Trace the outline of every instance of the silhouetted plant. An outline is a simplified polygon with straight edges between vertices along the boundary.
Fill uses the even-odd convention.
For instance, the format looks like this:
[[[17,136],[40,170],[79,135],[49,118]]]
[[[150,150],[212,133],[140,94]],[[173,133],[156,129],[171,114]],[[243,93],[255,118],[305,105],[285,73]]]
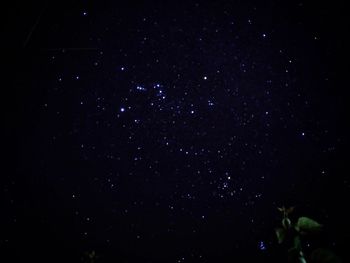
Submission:
[[[86,252],[84,254],[83,261],[89,263],[95,263],[96,261],[99,257],[93,249],[92,251]]]
[[[288,250],[288,262],[307,263],[302,247],[301,239],[303,235],[304,236],[321,232],[323,228],[321,224],[314,220],[307,217],[299,217],[297,221],[294,224],[288,216],[294,211],[294,207],[287,208],[283,207],[278,209],[282,214],[282,226],[275,229],[277,240],[279,244],[286,243],[291,247]],[[328,249],[318,248],[313,251],[310,256],[310,261],[314,263],[339,263],[340,261],[338,257]]]

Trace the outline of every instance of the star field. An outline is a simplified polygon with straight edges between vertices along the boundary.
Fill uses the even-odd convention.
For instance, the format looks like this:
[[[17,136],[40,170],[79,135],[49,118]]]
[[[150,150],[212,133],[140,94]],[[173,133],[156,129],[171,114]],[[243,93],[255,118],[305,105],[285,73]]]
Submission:
[[[280,220],[276,206],[297,204],[301,212],[312,213],[322,222],[333,224],[340,212],[331,205],[348,195],[350,185],[346,175],[339,173],[345,166],[346,125],[344,119],[345,97],[340,85],[336,46],[340,41],[318,19],[318,10],[299,2],[282,5],[270,0],[263,4],[225,1],[221,3],[180,2],[171,4],[155,1],[140,4],[122,3],[89,3],[79,1],[73,4],[60,6],[53,4],[46,7],[22,54],[25,61],[17,71],[15,84],[21,89],[20,104],[21,121],[19,125],[17,176],[5,183],[6,200],[11,210],[8,223],[16,234],[6,235],[0,243],[10,248],[21,247],[35,236],[33,243],[43,247],[44,240],[50,241],[40,259],[44,260],[62,250],[57,259],[67,257],[79,260],[89,251],[96,251],[96,262],[232,262],[239,258],[281,261],[273,230]],[[331,238],[333,246],[342,251],[343,239],[335,234]],[[337,192],[328,199],[329,192]],[[37,230],[28,229],[33,224]]]

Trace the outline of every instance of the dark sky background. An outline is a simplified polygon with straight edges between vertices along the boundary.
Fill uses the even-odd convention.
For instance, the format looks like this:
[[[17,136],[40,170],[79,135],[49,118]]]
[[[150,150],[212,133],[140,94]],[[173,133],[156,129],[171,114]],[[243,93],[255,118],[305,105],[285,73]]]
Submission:
[[[306,252],[320,245],[330,247],[343,258],[349,242],[349,217],[346,210],[350,187],[348,161],[348,84],[345,54],[345,39],[348,29],[344,5],[335,2],[311,4],[301,1],[146,1],[142,2],[118,1],[81,1],[42,3],[13,3],[6,13],[4,42],[11,57],[8,64],[11,96],[2,99],[11,105],[4,121],[10,129],[10,135],[4,140],[15,160],[2,178],[1,190],[3,203],[0,248],[9,262],[22,262],[29,258],[37,262],[84,262],[84,252],[95,251],[101,262],[285,262],[282,248],[277,245],[274,228],[280,224],[281,215],[277,210],[278,206],[296,205],[295,216],[308,215],[325,225],[323,237],[304,241]]]

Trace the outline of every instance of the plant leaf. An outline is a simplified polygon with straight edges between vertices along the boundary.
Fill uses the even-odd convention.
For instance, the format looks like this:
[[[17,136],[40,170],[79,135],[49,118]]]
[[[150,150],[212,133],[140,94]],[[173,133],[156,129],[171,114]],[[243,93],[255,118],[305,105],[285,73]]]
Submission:
[[[295,235],[293,242],[294,248],[298,250],[299,251],[301,251],[302,247],[301,249],[301,242],[300,237],[298,234],[296,237]]]
[[[300,217],[296,225],[296,229],[299,231],[312,232],[318,232],[322,229],[322,225],[312,219],[311,219],[307,217]]]
[[[286,234],[286,230],[283,228],[276,228],[275,230],[278,242],[280,244],[284,241]]]
[[[286,210],[286,213],[289,214],[293,212],[295,208],[294,206],[289,208]]]
[[[282,226],[286,229],[289,229],[291,226],[291,220],[290,219],[286,217],[287,218],[283,218],[282,222]]]

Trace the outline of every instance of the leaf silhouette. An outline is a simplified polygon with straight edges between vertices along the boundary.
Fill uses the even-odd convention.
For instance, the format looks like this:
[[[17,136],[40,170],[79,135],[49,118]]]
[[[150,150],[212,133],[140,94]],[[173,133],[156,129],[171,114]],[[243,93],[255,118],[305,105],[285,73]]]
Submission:
[[[287,218],[283,218],[282,222],[282,226],[286,229],[289,229],[291,226],[291,220],[290,219],[286,217]]]
[[[278,242],[280,245],[283,242],[286,236],[286,230],[283,228],[276,228],[275,230]]]
[[[322,229],[322,225],[312,219],[311,219],[307,217],[300,217],[297,222],[296,226],[295,227],[297,231],[302,232],[318,232]]]
[[[286,213],[289,214],[293,212],[295,208],[296,207],[291,207],[287,209],[286,208]]]

